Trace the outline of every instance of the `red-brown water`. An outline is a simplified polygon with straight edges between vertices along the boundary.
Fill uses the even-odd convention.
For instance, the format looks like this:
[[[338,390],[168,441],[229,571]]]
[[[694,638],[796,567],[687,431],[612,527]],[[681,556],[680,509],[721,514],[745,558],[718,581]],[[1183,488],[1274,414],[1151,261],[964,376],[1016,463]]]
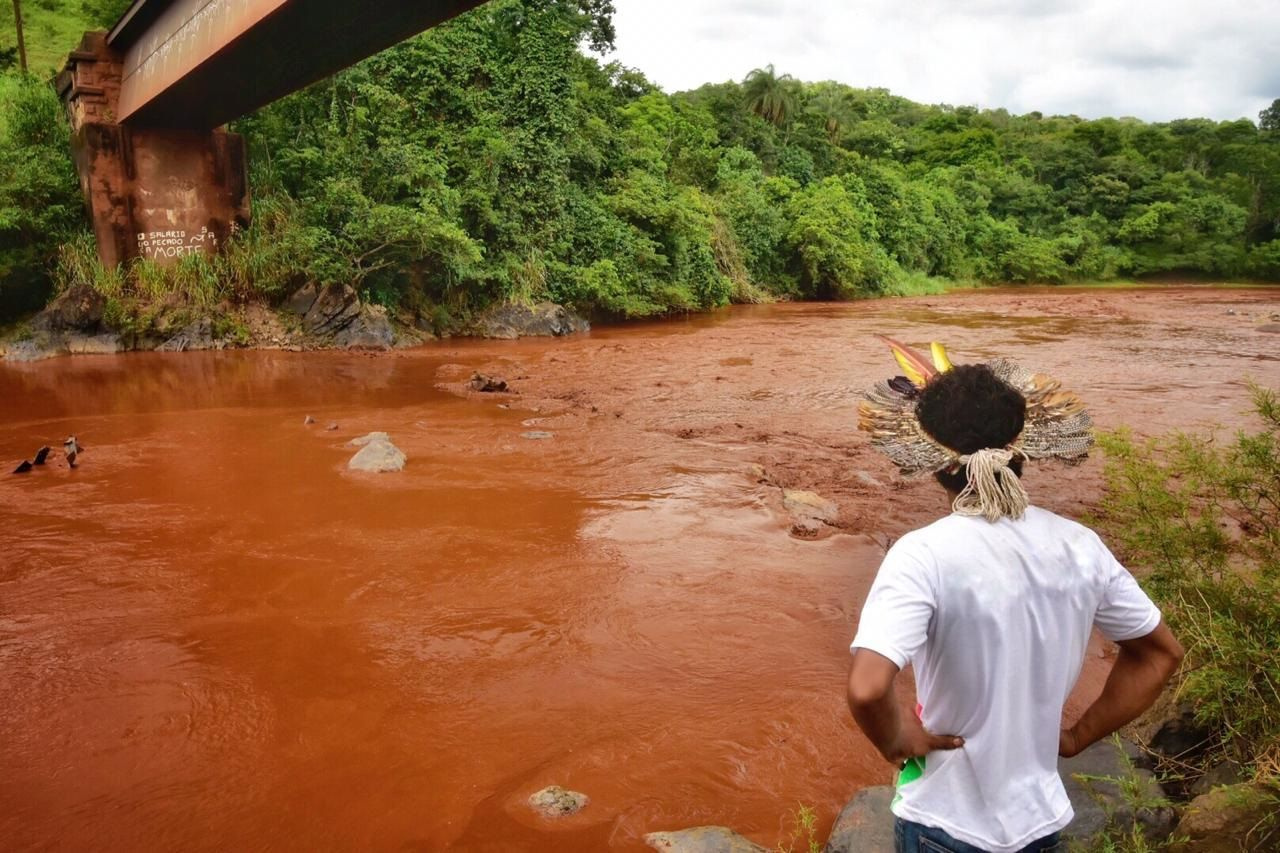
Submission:
[[[1280,382],[1280,337],[1255,328],[1280,307],[1280,291],[1164,287],[1139,290],[1015,290],[851,304],[746,307],[685,321],[605,329],[567,341],[451,342],[393,354],[243,352],[86,357],[0,367],[0,458],[7,465],[74,432],[86,449],[76,471],[61,464],[0,480],[0,848],[19,850],[642,850],[644,832],[723,823],[768,846],[787,837],[797,803],[815,806],[823,831],[853,791],[891,776],[849,720],[842,696],[848,642],[885,542],[945,511],[940,492],[928,482],[901,483],[854,429],[858,389],[896,371],[873,333],[947,342],[958,362],[1002,354],[1053,372],[1088,400],[1103,428],[1127,423],[1144,432],[1246,420],[1247,380]],[[1100,464],[1042,468],[1028,473],[1033,498],[1051,509],[1078,515],[1096,499]],[[791,537],[779,486],[813,489],[840,504],[838,529],[816,542]],[[401,474],[348,473],[349,438],[384,429],[410,458]],[[590,806],[557,823],[534,817],[525,799],[549,783],[588,793]],[[472,369],[503,375],[520,394],[508,397],[464,391]],[[1105,677],[1105,652],[1096,646],[1070,715]]]

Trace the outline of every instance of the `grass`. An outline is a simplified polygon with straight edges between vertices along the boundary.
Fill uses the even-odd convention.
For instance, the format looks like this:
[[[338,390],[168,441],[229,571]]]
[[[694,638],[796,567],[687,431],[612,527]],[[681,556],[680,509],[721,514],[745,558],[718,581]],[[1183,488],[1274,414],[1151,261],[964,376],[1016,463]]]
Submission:
[[[1227,442],[1216,436],[1181,434],[1140,443],[1124,432],[1102,436],[1100,443],[1106,453],[1107,492],[1102,502],[1100,524],[1118,545],[1126,561],[1144,573],[1140,578],[1188,652],[1178,683],[1179,696],[1193,704],[1198,718],[1215,736],[1197,771],[1225,758],[1252,770],[1257,781],[1276,783],[1280,763],[1280,396],[1275,391],[1254,386],[1254,408],[1262,427],[1257,432],[1240,432]]]
[[[50,78],[61,69],[69,52],[77,46],[84,33],[94,27],[79,2],[64,0],[24,0],[22,7],[25,40],[29,71],[40,78]],[[12,2],[2,2],[0,6],[0,49],[10,48],[16,45],[16,29]]]

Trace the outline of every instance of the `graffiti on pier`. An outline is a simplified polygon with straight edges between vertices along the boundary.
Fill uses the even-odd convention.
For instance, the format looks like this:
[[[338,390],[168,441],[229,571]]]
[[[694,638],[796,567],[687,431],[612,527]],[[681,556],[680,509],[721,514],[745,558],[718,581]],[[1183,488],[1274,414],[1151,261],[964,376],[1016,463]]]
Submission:
[[[209,252],[216,249],[218,241],[216,235],[209,231],[207,227],[202,227],[199,233],[191,235],[183,229],[143,232],[137,234],[138,252],[142,257],[152,259],[181,257],[192,254]]]

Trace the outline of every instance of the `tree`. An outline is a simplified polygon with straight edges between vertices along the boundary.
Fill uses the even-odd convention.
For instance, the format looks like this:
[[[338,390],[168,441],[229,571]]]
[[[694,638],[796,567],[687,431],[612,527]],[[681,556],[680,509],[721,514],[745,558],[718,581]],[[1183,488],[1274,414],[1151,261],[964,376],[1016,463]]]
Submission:
[[[1259,113],[1259,128],[1265,131],[1280,131],[1280,97],[1272,102],[1270,106]]]
[[[782,127],[795,114],[797,101],[795,81],[789,74],[778,75],[772,63],[761,69],[756,69],[749,73],[743,83],[744,93],[749,107],[754,113],[775,126]]]
[[[833,145],[838,144],[841,133],[850,121],[850,109],[844,92],[833,88],[824,88],[815,94],[806,104],[806,108],[821,119],[829,141]]]

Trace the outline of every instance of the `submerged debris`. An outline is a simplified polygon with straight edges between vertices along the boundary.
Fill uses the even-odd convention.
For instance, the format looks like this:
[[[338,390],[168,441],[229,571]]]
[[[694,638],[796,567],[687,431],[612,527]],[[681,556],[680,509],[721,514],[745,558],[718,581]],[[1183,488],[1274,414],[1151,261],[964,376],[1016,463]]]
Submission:
[[[471,378],[469,386],[473,391],[488,393],[509,391],[508,383],[504,380],[496,377],[492,377],[478,372],[474,372]]]

